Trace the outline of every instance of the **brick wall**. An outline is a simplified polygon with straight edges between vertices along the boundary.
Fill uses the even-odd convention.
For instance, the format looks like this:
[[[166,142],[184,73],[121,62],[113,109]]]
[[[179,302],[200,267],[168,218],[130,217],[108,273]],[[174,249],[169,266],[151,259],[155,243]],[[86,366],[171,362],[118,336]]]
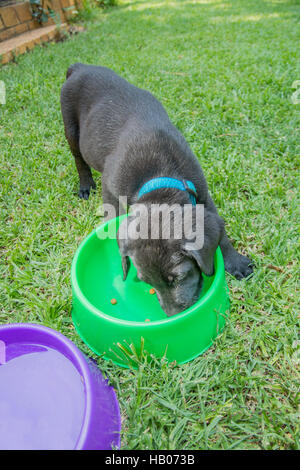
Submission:
[[[29,2],[24,2],[22,3],[18,3],[11,5],[0,7],[0,42],[11,38],[28,31],[44,26],[48,26],[56,23],[51,17],[47,22],[42,24],[42,25],[33,19]],[[66,21],[72,14],[72,9],[79,9],[81,6],[79,1],[73,0],[41,0],[44,7],[48,5],[55,11],[56,15],[55,19],[57,23],[61,22],[62,23]]]

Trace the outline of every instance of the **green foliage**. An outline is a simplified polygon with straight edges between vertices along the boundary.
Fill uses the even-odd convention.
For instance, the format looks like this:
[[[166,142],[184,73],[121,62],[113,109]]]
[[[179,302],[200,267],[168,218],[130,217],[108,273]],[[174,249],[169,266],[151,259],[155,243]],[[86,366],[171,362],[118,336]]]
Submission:
[[[78,22],[87,21],[91,21],[97,18],[97,10],[95,0],[82,0],[82,7],[78,12],[72,19],[71,17],[71,22],[77,23]]]
[[[116,6],[118,2],[116,1],[118,0],[95,0],[97,5],[101,7],[101,8],[105,8],[109,7]]]
[[[47,5],[47,9],[44,9],[42,5],[42,1],[40,0],[30,0],[30,4],[32,15],[32,16],[36,21],[42,25],[48,22],[49,18],[52,18],[55,22],[55,23],[60,25],[61,21],[60,14],[52,9],[48,6]]]

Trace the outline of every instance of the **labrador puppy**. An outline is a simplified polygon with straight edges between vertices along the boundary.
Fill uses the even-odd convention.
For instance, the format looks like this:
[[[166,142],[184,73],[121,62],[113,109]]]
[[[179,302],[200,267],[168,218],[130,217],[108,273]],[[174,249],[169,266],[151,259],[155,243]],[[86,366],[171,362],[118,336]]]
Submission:
[[[169,317],[193,305],[199,297],[203,281],[202,274],[209,276],[214,273],[214,254],[219,245],[224,258],[225,270],[240,280],[252,274],[252,264],[250,259],[238,253],[231,244],[227,236],[223,221],[219,216],[210,195],[201,166],[182,135],[171,122],[161,103],[150,93],[131,84],[106,67],[86,65],[77,63],[69,67],[66,80],[61,91],[61,107],[66,137],[75,160],[80,182],[79,197],[87,200],[95,186],[90,167],[102,173],[102,190],[103,202],[115,206],[116,215],[120,214],[119,197],[126,196],[129,206],[142,203],[146,209],[139,217],[138,225],[147,224],[151,218],[151,208],[162,204],[179,206],[184,214],[193,205],[188,216],[191,232],[197,223],[197,206],[203,205],[203,242],[200,248],[191,248],[190,238],[185,236],[180,239],[171,235],[167,238],[159,237],[136,238],[129,228],[138,216],[134,210],[120,225],[118,239],[125,281],[131,261],[135,266],[139,278],[155,287],[160,305]],[[155,186],[148,191],[142,190],[150,181]]]

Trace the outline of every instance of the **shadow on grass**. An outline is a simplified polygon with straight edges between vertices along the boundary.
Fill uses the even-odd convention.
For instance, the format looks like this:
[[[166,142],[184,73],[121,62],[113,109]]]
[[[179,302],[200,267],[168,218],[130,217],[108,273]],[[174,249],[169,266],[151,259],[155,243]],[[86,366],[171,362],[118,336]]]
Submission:
[[[183,0],[163,1],[150,1],[152,2],[140,1],[127,2],[107,11],[106,18],[110,17],[110,22],[114,28],[108,33],[108,37],[119,38],[126,44],[126,38],[124,34],[128,30],[127,40],[132,42],[132,47],[148,45],[155,39],[157,43],[157,36],[162,38],[161,44],[165,41],[173,41],[188,38],[184,47],[189,48],[194,46],[193,40],[201,39],[201,41],[221,44],[223,40],[234,41],[244,41],[244,33],[249,30],[259,34],[267,40],[268,35],[282,34],[279,30],[286,20],[293,21],[298,21],[299,13],[299,7],[294,0],[287,0],[283,2],[276,0],[246,0],[242,2],[215,0]],[[107,33],[106,23],[101,22],[101,29]],[[256,36],[247,41],[256,43]],[[208,27],[210,34],[204,34]],[[223,38],[225,33],[228,38]],[[93,28],[97,28],[98,22]],[[142,44],[136,44],[141,40]]]
[[[135,22],[137,25],[143,22],[155,29],[157,27],[164,28],[168,31],[177,27],[179,32],[185,32],[189,34],[192,27],[202,23],[206,24],[210,23],[214,26],[222,23],[227,24],[236,23],[240,24],[245,23],[258,23],[262,25],[266,22],[272,22],[276,25],[282,19],[294,17],[298,22],[300,0],[246,0],[243,2],[237,2],[217,0],[194,0],[164,1],[163,0],[150,2],[140,1],[128,2],[119,6],[114,12],[120,17],[124,16],[124,20]]]
[[[141,1],[128,2],[120,5],[114,10],[119,12],[122,10],[128,15],[130,11],[130,17],[135,14],[137,17],[150,16],[155,10],[155,14],[160,13],[157,17],[157,22],[163,22],[163,18],[167,16],[175,16],[177,20],[181,20],[191,18],[198,15],[205,15],[205,19],[211,19],[216,15],[224,18],[224,22],[228,18],[232,21],[260,21],[264,19],[275,18],[281,16],[294,16],[298,20],[299,12],[300,0],[245,0],[243,3],[239,2],[216,0],[185,0],[161,1],[153,1],[149,2]],[[182,13],[178,19],[178,13]],[[113,10],[109,9],[108,13]]]

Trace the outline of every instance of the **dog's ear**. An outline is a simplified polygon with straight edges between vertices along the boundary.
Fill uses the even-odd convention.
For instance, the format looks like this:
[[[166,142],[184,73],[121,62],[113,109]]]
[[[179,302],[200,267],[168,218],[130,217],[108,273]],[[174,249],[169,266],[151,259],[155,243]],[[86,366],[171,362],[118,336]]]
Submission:
[[[119,229],[117,233],[117,240],[121,256],[121,261],[123,273],[123,280],[125,281],[127,277],[129,271],[130,265],[130,259],[128,253],[129,249],[128,247],[129,243],[128,234],[128,222],[129,216],[122,221],[122,222],[119,227]]]
[[[207,244],[200,250],[194,250],[189,249],[189,241],[184,246],[184,251],[187,256],[195,260],[200,270],[207,276],[212,276],[214,273],[214,257],[215,249],[208,249]]]
[[[217,214],[210,212],[205,209],[204,212],[204,217],[203,221],[204,225],[204,234],[203,245],[201,249],[194,249],[190,241],[185,240],[182,249],[185,254],[189,257],[194,259],[202,272],[208,276],[212,276],[214,273],[214,257],[215,253],[220,241],[223,232],[224,224],[223,220]]]

